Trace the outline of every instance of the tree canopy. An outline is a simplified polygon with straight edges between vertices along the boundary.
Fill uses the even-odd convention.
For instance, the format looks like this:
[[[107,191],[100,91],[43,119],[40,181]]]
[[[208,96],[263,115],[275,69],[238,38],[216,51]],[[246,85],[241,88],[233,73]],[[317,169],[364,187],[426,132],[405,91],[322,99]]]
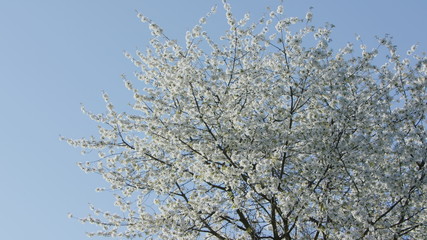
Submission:
[[[213,10],[187,33],[183,44],[166,36],[161,27],[139,12],[138,17],[149,25],[153,37],[147,50],[125,55],[137,66],[136,78],[144,83],[146,88],[137,88],[128,78],[123,81],[134,97],[132,113],[118,112],[105,92],[104,97],[108,111],[102,115],[82,110],[100,124],[98,137],[66,140],[72,145],[99,152],[99,160],[80,165],[83,170],[101,174],[115,192],[118,213],[112,213],[93,208],[93,214],[80,220],[101,226],[99,231],[89,235],[141,239],[423,239],[427,238],[426,158],[427,58],[416,54],[416,45],[402,58],[389,37],[378,38],[378,45],[371,49],[364,45],[355,50],[351,43],[335,51],[330,48],[332,24],[318,27],[312,25],[312,12],[301,18],[284,16],[282,5],[258,21],[252,21],[248,13],[241,19],[235,19],[229,3],[223,2],[229,27],[219,41],[214,39],[203,29]]]

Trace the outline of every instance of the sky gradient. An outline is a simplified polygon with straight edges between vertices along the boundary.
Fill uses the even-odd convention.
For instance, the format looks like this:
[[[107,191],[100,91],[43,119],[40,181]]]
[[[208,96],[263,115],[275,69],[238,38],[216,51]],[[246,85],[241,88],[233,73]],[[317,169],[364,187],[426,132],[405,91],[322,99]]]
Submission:
[[[102,91],[107,91],[118,110],[125,110],[127,103],[132,102],[131,94],[124,87],[120,75],[124,74],[133,79],[134,66],[123,55],[123,51],[133,52],[147,47],[150,35],[146,25],[140,22],[136,16],[136,10],[151,18],[161,26],[169,37],[182,43],[184,35],[213,5],[218,4],[218,13],[208,21],[208,30],[218,35],[226,28],[221,2],[217,0],[150,0],[77,0],[69,1],[47,0],[0,0],[0,127],[2,136],[0,142],[0,239],[21,240],[67,240],[86,239],[85,231],[94,230],[90,225],[82,225],[77,220],[67,218],[67,213],[71,212],[77,216],[84,216],[89,213],[88,202],[105,209],[113,209],[112,193],[95,193],[94,188],[105,185],[100,176],[82,173],[75,162],[94,160],[95,156],[82,156],[79,149],[75,149],[60,141],[59,135],[75,138],[96,134],[96,124],[80,112],[81,102],[92,112],[104,112],[104,103],[101,96]],[[399,48],[399,52],[403,53],[415,43],[419,44],[419,51],[427,51],[427,14],[427,0],[360,0],[356,1],[342,0],[285,0],[285,16],[304,16],[309,7],[313,5],[314,21],[317,26],[329,21],[335,25],[331,47],[338,49],[348,42],[355,42],[355,33],[359,34],[370,49],[377,46],[374,35],[383,36],[387,33],[394,37],[394,42]],[[267,11],[266,6],[275,7],[279,0],[229,0],[237,17],[248,11],[256,19]]]

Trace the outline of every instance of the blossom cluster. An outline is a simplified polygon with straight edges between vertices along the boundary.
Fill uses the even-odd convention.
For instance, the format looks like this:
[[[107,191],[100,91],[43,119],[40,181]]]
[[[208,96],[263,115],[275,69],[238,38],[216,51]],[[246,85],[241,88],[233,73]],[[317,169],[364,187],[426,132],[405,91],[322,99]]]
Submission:
[[[101,230],[90,235],[133,238],[165,239],[425,239],[427,231],[427,180],[426,176],[427,146],[426,120],[427,102],[427,58],[416,54],[415,47],[411,48],[408,58],[399,56],[389,37],[379,39],[379,46],[371,50],[364,46],[359,51],[350,44],[335,52],[330,47],[332,25],[317,27],[310,25],[313,17],[311,10],[303,19],[294,17],[281,18],[283,5],[260,21],[248,25],[251,16],[236,20],[228,3],[223,2],[229,28],[219,42],[215,42],[203,29],[213,11],[205,17],[186,35],[185,44],[181,45],[165,36],[163,30],[149,19],[138,12],[139,19],[148,23],[153,35],[150,48],[133,56],[126,54],[138,69],[135,77],[146,84],[146,89],[139,89],[126,79],[125,84],[134,97],[133,114],[117,112],[106,94],[107,114],[94,114],[84,110],[93,120],[100,122],[99,136],[88,139],[68,140],[71,145],[98,150],[100,159],[92,163],[79,164],[84,171],[100,173],[117,193],[115,203],[121,213],[115,214],[93,209],[94,214],[80,220],[99,225]],[[385,50],[389,54],[384,65],[376,65],[378,52]]]

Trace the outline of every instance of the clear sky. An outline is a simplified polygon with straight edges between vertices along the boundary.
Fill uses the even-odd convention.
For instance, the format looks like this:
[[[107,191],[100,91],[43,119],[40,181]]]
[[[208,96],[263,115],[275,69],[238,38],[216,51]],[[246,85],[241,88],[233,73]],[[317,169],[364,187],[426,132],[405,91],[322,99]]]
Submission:
[[[132,52],[137,49],[144,49],[150,36],[146,26],[137,20],[135,9],[150,17],[165,29],[166,34],[171,38],[182,40],[184,35],[213,5],[218,4],[219,10],[207,26],[216,33],[222,32],[225,23],[219,0],[26,0],[0,0],[0,205],[0,240],[66,240],[87,239],[84,233],[93,228],[66,217],[69,211],[78,216],[84,216],[89,212],[88,205],[89,201],[100,207],[111,208],[113,202],[110,193],[97,193],[93,190],[104,183],[99,176],[85,174],[76,166],[76,162],[94,160],[89,156],[81,156],[79,151],[58,140],[60,135],[77,138],[96,133],[96,125],[80,112],[80,103],[84,103],[88,109],[98,112],[104,112],[101,92],[105,90],[119,109],[126,109],[125,105],[132,101],[131,96],[124,87],[120,75],[125,74],[131,79],[136,68],[122,55],[124,50]],[[427,50],[427,0],[284,0],[285,14],[303,17],[310,6],[314,7],[314,22],[318,24],[329,22],[335,25],[333,48],[338,49],[349,41],[353,42],[357,32],[370,47],[376,47],[374,36],[387,33],[393,36],[402,53],[415,43],[419,43],[421,52]],[[238,16],[247,11],[256,16],[266,12],[265,5],[276,6],[279,0],[229,0]]]

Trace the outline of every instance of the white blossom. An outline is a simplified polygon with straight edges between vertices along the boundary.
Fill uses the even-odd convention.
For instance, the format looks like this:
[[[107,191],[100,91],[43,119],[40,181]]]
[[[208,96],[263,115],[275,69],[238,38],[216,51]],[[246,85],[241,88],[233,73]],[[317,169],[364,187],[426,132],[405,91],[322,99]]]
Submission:
[[[307,12],[305,18],[307,22],[310,22],[311,21],[313,16],[312,12]]]
[[[149,25],[149,29],[150,29],[153,36],[157,36],[161,35],[163,31],[157,24],[152,23]]]
[[[281,13],[282,15],[284,10],[283,6],[284,5],[279,5],[276,10],[276,13],[281,15]]]

